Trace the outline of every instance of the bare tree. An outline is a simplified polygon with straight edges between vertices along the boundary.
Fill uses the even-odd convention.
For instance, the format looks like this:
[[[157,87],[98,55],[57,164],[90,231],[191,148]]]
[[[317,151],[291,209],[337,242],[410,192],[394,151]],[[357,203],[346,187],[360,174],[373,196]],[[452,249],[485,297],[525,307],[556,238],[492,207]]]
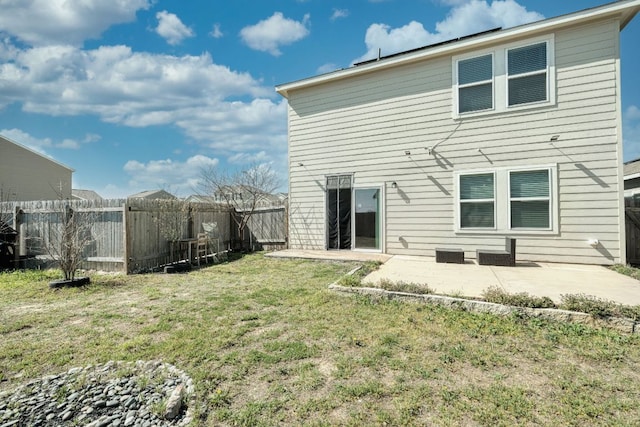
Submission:
[[[237,228],[241,241],[241,247],[244,243],[243,238],[245,229],[251,217],[257,208],[267,203],[273,192],[279,187],[280,183],[276,173],[269,164],[254,164],[246,168],[233,171],[222,171],[212,167],[207,169],[203,169],[201,173],[201,188],[203,195],[211,196],[217,201],[224,204],[234,212],[232,216]]]
[[[10,203],[12,194],[10,190],[4,188],[4,186],[0,185],[0,234],[3,230],[2,229],[6,227],[10,227],[13,221],[14,212],[12,204]]]
[[[68,201],[59,200],[59,208],[54,214],[57,219],[56,223],[50,221],[48,236],[42,238],[43,247],[48,254],[57,264],[64,274],[64,280],[74,282],[75,275],[81,264],[86,259],[85,252],[86,248],[94,241],[91,231],[93,222],[91,213],[87,212],[79,212],[71,207]]]
[[[15,211],[14,204],[10,203],[10,192],[4,190],[4,186],[0,184],[0,271],[5,268],[11,268],[14,266],[15,254],[16,231],[12,227],[14,221]]]
[[[184,237],[185,231],[189,229],[189,225],[192,220],[192,212],[193,208],[190,203],[179,200],[167,200],[159,199],[154,201],[157,209],[157,215],[152,218],[157,225],[160,235],[167,241],[170,246],[170,262],[175,261],[175,251],[177,247],[176,242]]]

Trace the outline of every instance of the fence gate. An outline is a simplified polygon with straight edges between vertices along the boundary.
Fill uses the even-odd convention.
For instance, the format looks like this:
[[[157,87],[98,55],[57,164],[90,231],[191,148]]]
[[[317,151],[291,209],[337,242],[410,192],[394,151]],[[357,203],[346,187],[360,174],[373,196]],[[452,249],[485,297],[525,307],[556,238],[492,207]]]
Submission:
[[[640,265],[640,198],[634,198],[630,197],[625,199],[625,221],[627,264]]]

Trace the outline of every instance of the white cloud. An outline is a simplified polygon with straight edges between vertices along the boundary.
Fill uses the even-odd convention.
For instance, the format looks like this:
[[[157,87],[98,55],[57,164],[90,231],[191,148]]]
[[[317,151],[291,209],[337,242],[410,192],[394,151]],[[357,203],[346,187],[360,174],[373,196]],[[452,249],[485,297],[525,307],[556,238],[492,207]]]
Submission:
[[[277,103],[269,99],[275,97],[272,88],[263,86],[249,74],[236,72],[213,62],[210,54],[177,56],[133,52],[127,46],[104,46],[97,49],[84,51],[70,46],[47,46],[16,51],[13,59],[0,64],[0,108],[13,103],[20,104],[24,111],[55,116],[95,115],[106,122],[135,127],[162,125],[175,125],[197,142],[210,146],[220,147],[230,153],[260,148],[263,143],[280,152],[286,152],[286,103],[279,99]]]
[[[155,30],[157,34],[164,38],[170,45],[176,45],[182,42],[185,38],[194,37],[194,32],[189,27],[185,26],[177,16],[178,15],[166,11],[157,12],[156,17],[158,20],[158,25]]]
[[[640,108],[634,105],[630,105],[625,112],[624,117],[625,117],[629,120],[640,120]]]
[[[0,65],[0,105],[23,101],[25,111],[57,115],[98,114],[106,121],[134,125],[142,115],[156,113],[149,122],[141,121],[136,125],[163,124],[171,119],[163,115],[181,108],[204,106],[212,102],[219,102],[228,96],[273,96],[270,89],[262,86],[248,74],[235,72],[224,66],[214,64],[209,54],[182,57],[144,53],[134,53],[127,46],[104,46],[94,50],[84,51],[68,46],[49,46],[21,51],[14,60]]]
[[[269,160],[270,158],[265,151],[258,151],[260,152],[245,153],[247,152],[237,153],[227,158],[228,163],[235,164],[248,164],[259,163],[264,162]]]
[[[65,138],[61,143],[56,146],[60,148],[71,149],[76,149],[76,150],[80,148],[80,143],[73,139]]]
[[[25,42],[36,46],[43,45],[66,44],[78,45],[87,39],[99,37],[103,31],[115,24],[135,21],[137,10],[147,10],[152,3],[147,0],[1,0],[0,5],[0,33],[4,32]]]
[[[208,147],[218,152],[225,153],[234,153],[248,151],[265,150],[273,154],[286,153],[287,147],[287,139],[286,119],[287,103],[283,99],[277,104],[265,99],[256,99],[248,103],[235,102],[219,104],[216,108],[186,110],[181,118],[176,121],[177,125],[184,129],[188,135],[196,140],[201,141]]]
[[[447,0],[446,4],[455,6],[444,20],[437,23],[433,33],[425,29],[421,23],[413,21],[399,28],[392,28],[385,24],[376,23],[371,25],[367,30],[365,37],[365,43],[367,47],[367,53],[352,62],[356,62],[376,58],[380,48],[383,56],[401,51],[407,50],[483,31],[497,27],[507,28],[526,23],[543,19],[543,15],[536,12],[531,12],[513,0],[495,0],[490,4],[486,1],[477,0],[463,1]]]
[[[91,133],[87,133],[84,138],[83,142],[88,143],[96,142],[100,140],[101,140],[102,137],[100,135]]]
[[[209,34],[211,37],[216,38],[220,38],[224,36],[224,34],[221,30],[221,27],[219,23],[215,23],[212,30]]]
[[[66,138],[57,143],[50,138],[37,138],[20,129],[14,128],[10,129],[4,129],[0,130],[0,134],[20,144],[28,147],[42,154],[48,155],[45,149],[50,148],[72,149],[77,150],[84,144],[94,142],[100,139],[100,135],[91,134],[87,134],[83,140],[79,141],[70,138]]]
[[[219,163],[218,159],[212,158],[202,155],[196,155],[189,158],[185,161],[175,161],[171,159],[158,160],[154,160],[144,163],[134,160],[129,160],[123,167],[124,172],[128,174],[130,178],[128,183],[133,192],[137,191],[162,188],[166,188],[174,194],[183,195],[191,193],[198,187],[199,179],[202,170],[207,168],[214,167]]]
[[[334,21],[338,19],[345,18],[349,16],[349,10],[345,9],[333,9],[333,13],[331,17],[331,21]]]
[[[317,73],[319,74],[323,74],[331,72],[336,70],[339,68],[336,64],[332,63],[326,63],[317,68]]]
[[[627,161],[635,160],[640,158],[640,108],[635,105],[630,105],[625,111],[623,115],[623,142],[624,160]]]
[[[20,144],[30,148],[35,151],[47,155],[46,148],[50,148],[54,146],[53,145],[51,138],[37,138],[32,136],[26,132],[16,128],[10,129],[4,129],[0,130],[0,134],[9,139]]]
[[[446,6],[457,6],[468,3],[472,2],[474,0],[439,0],[436,2]]]
[[[270,18],[261,21],[254,25],[245,27],[241,30],[240,35],[244,42],[251,48],[256,50],[268,52],[274,56],[279,56],[283,53],[279,50],[279,46],[291,44],[304,38],[309,34],[308,26],[310,17],[307,13],[301,22],[285,18],[281,12],[275,12]]]

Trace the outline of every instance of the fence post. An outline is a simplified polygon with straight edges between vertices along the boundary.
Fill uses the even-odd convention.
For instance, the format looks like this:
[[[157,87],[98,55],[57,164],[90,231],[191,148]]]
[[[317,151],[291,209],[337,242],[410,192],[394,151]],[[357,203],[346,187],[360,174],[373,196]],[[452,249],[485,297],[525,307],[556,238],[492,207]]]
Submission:
[[[123,220],[123,239],[124,245],[123,252],[124,250],[123,259],[123,269],[125,274],[131,274],[130,257],[130,243],[129,220],[129,204],[127,199],[123,206],[122,216]]]
[[[23,212],[20,207],[16,205],[14,208],[13,223],[13,228],[18,234],[18,238],[16,243],[18,247],[18,251],[14,249],[14,267],[19,269],[20,257],[22,255],[27,255],[26,242],[26,227],[23,227],[22,220],[22,216]]]

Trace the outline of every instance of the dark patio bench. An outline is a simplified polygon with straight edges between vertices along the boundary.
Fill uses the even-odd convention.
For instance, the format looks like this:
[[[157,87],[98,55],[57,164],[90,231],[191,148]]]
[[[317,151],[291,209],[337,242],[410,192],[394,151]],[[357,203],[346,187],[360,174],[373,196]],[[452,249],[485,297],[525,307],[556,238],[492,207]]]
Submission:
[[[453,263],[464,264],[464,252],[462,249],[436,248],[436,263]]]
[[[488,250],[480,249],[476,250],[476,259],[479,265],[511,266],[515,266],[516,262],[516,239],[507,237],[505,240],[505,250]]]

